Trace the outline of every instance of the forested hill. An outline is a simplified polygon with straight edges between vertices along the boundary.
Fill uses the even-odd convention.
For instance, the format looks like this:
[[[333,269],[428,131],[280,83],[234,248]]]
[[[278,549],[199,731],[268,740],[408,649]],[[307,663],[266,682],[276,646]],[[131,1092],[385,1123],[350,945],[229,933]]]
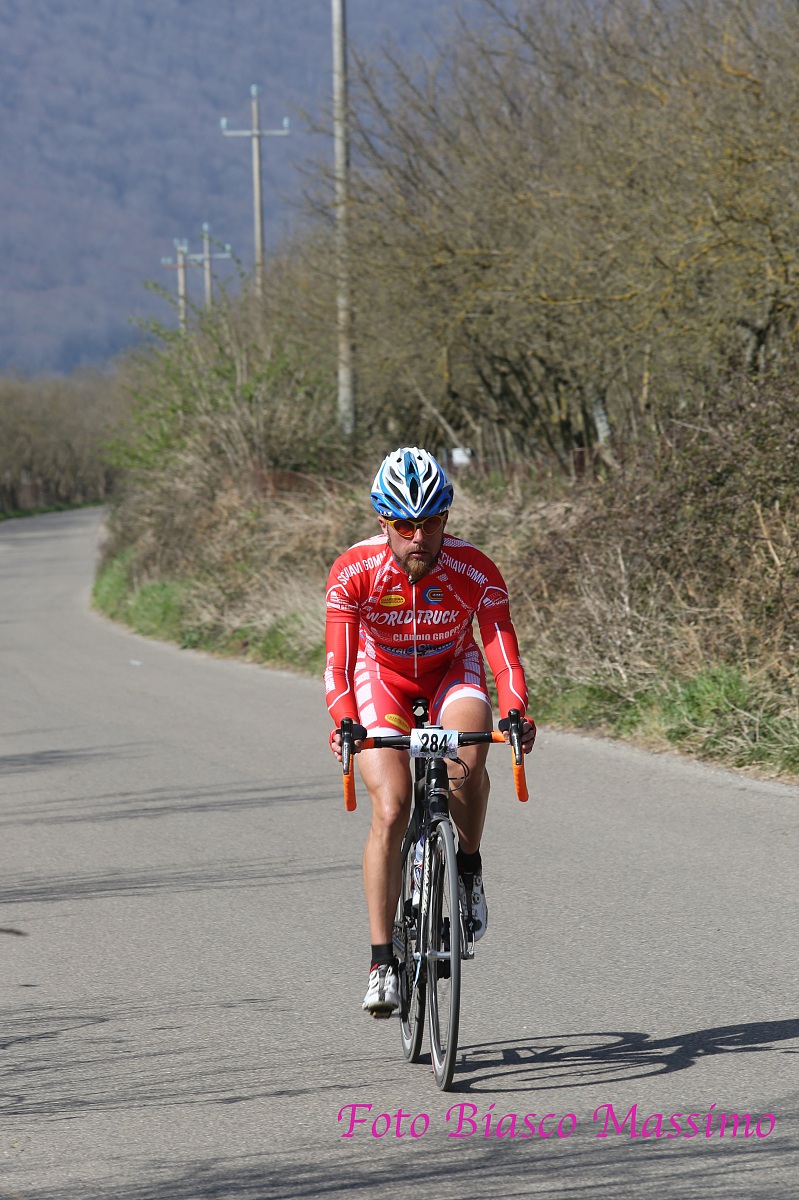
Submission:
[[[68,370],[80,363],[106,359],[137,335],[129,317],[153,313],[171,323],[168,306],[143,288],[149,278],[174,289],[174,274],[160,266],[161,257],[173,253],[173,238],[190,238],[190,250],[199,252],[202,222],[210,222],[214,237],[231,244],[247,270],[252,264],[251,162],[249,141],[221,137],[219,121],[226,114],[232,128],[249,128],[249,85],[260,85],[264,127],[280,128],[284,114],[296,119],[291,137],[265,141],[267,239],[273,246],[298,218],[290,202],[302,193],[296,166],[326,151],[323,138],[310,136],[298,118],[302,109],[320,114],[331,89],[331,8],[329,0],[55,0],[2,0],[0,7],[0,93],[4,110],[0,133],[0,240],[4,286],[0,295],[0,370]],[[404,51],[430,52],[429,34],[440,34],[453,8],[452,0],[348,0],[350,48],[370,52],[389,38]],[[194,297],[200,299],[201,271],[189,278]]]

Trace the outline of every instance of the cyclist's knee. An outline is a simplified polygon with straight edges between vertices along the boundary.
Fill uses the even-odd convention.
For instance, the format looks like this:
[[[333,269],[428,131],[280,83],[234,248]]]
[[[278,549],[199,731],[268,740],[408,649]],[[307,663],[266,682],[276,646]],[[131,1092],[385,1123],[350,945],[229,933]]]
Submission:
[[[372,827],[376,834],[390,840],[402,835],[407,825],[410,809],[410,794],[398,794],[396,790],[382,785],[370,793],[372,804]]]
[[[462,787],[454,793],[450,803],[459,801],[468,806],[477,801],[486,803],[490,790],[490,779],[484,763],[477,763],[470,771],[468,776]]]

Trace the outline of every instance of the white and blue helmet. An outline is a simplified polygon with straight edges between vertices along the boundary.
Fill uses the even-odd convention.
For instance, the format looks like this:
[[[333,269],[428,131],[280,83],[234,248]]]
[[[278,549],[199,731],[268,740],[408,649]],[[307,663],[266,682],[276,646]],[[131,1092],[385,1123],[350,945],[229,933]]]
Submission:
[[[453,488],[445,472],[433,456],[426,451],[415,447],[403,447],[391,453],[385,458],[378,471],[372,487],[371,498],[373,505],[379,515],[392,519],[402,518],[417,520],[443,512],[451,507],[453,496]]]

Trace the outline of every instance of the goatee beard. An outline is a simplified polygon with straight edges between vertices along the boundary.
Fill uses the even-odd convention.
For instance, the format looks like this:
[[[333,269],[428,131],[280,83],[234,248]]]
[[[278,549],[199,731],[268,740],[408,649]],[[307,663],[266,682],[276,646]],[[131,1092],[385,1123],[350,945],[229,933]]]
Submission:
[[[404,572],[407,576],[410,582],[415,583],[425,576],[433,569],[439,556],[430,554],[423,560],[416,558],[407,558],[403,564],[399,564]]]
[[[410,553],[401,559],[392,546],[392,553],[396,566],[404,573],[411,583],[417,582],[431,571],[435,566],[439,558],[440,550],[435,554],[425,552],[425,559],[411,558]]]
[[[407,564],[406,569],[408,577],[411,582],[416,582],[427,574],[434,563],[416,559],[412,559]]]

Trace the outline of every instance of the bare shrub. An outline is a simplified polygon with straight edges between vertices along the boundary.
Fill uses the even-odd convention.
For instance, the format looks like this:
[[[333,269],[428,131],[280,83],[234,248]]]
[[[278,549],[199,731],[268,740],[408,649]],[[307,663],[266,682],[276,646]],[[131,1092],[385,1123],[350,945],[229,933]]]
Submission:
[[[689,418],[669,425],[669,439],[643,449],[611,480],[576,489],[571,506],[549,527],[520,510],[515,517],[521,531],[508,570],[527,656],[534,673],[566,683],[601,684],[629,698],[663,680],[689,677],[695,670],[731,664],[787,699],[799,695],[796,649],[799,636],[799,507],[796,500],[796,480],[799,476],[799,439],[795,436],[797,400],[788,383],[755,384],[742,376]]]
[[[121,420],[124,405],[113,373],[84,370],[66,378],[0,379],[0,511],[10,512],[54,505],[104,500],[109,494],[114,476],[106,451],[107,443]]]
[[[114,517],[111,553],[124,545],[135,548],[130,567],[137,581],[175,572],[184,573],[214,560],[207,545],[227,546],[226,554],[249,554],[252,530],[270,508],[269,500],[282,491],[314,493],[342,473],[350,457],[336,430],[334,386],[314,346],[292,335],[270,310],[248,296],[219,304],[185,336],[161,332],[161,342],[130,358],[122,375],[122,386],[130,397],[133,416],[117,448],[117,460],[126,470],[126,490]]]

